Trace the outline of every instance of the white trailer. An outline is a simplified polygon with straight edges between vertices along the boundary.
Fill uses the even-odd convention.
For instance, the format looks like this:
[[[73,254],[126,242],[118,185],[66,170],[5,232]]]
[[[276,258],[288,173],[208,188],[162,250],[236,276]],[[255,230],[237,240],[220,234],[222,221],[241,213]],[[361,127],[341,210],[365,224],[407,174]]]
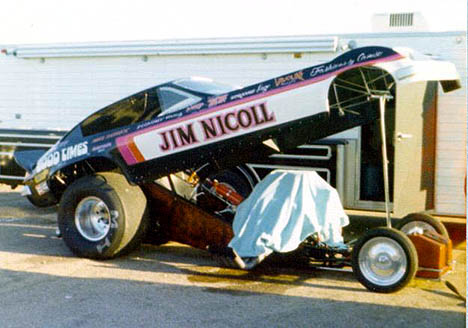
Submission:
[[[400,166],[395,169],[393,186],[395,199],[426,203],[424,208],[433,208],[437,214],[465,215],[466,143],[467,118],[466,111],[466,32],[387,32],[381,33],[305,36],[181,40],[129,42],[23,45],[3,45],[0,60],[0,181],[13,185],[20,184],[24,173],[12,163],[12,155],[15,149],[50,147],[62,135],[85,117],[102,107],[138,91],[169,80],[190,76],[205,76],[218,81],[239,85],[247,85],[292,71],[324,62],[351,48],[372,45],[382,45],[390,47],[408,47],[437,58],[453,62],[461,75],[462,89],[446,94],[438,91],[428,117],[421,121],[424,136],[433,136],[423,145],[414,145],[420,148],[419,154],[396,154],[392,161]],[[383,209],[383,200],[366,196],[366,179],[372,179],[372,173],[364,173],[372,127],[360,127],[341,134],[319,145],[305,145],[296,153],[278,155],[281,164],[253,164],[249,166],[253,177],[260,177],[260,170],[289,165],[283,161],[293,160],[293,166],[307,167],[323,172],[339,191],[345,207],[352,209]],[[410,170],[405,170],[404,165],[417,167],[419,172],[432,186],[415,185],[413,190],[401,190],[398,180],[411,178]],[[421,140],[413,135],[418,131],[392,131],[394,143]],[[394,209],[397,215],[406,211],[405,204]],[[296,164],[300,159],[311,160],[310,164]]]

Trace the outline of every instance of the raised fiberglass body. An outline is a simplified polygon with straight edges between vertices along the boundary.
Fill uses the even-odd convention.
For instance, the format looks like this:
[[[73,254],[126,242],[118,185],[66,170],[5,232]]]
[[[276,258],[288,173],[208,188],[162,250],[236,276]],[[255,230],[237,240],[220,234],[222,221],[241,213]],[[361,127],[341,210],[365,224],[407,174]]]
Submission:
[[[92,172],[119,169],[131,183],[141,184],[177,171],[196,168],[208,162],[216,162],[218,167],[232,166],[271,153],[272,149],[262,143],[268,140],[274,144],[273,148],[281,150],[334,134],[377,118],[377,100],[371,96],[386,93],[394,93],[395,83],[406,83],[424,80],[442,80],[444,89],[451,88],[458,77],[454,67],[451,63],[430,61],[426,58],[416,58],[414,53],[408,50],[401,52],[386,47],[366,47],[348,51],[329,62],[307,68],[239,89],[231,88],[201,79],[191,79],[169,82],[140,92],[104,108],[84,120],[74,128],[46,153],[32,152],[15,154],[17,161],[28,171],[25,181],[31,197],[40,205],[49,205],[57,202],[68,185],[81,176]],[[333,83],[339,77],[349,81],[349,86],[361,84],[359,92],[341,88],[340,92]],[[357,82],[361,78],[369,82]],[[358,107],[360,115],[355,115]]]

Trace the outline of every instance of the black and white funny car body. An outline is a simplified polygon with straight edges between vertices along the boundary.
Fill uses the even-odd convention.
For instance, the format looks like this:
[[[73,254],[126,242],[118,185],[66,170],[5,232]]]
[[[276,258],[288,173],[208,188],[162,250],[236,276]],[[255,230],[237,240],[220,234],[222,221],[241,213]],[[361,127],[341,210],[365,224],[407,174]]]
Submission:
[[[351,50],[326,63],[310,67],[242,88],[223,85],[201,78],[181,79],[147,89],[107,106],[83,120],[47,152],[20,152],[15,154],[16,161],[28,172],[24,182],[31,200],[41,206],[59,204],[58,216],[59,226],[65,243],[78,255],[95,258],[110,258],[131,250],[139,243],[148,229],[157,227],[172,231],[165,236],[173,240],[190,229],[176,229],[184,223],[180,215],[163,207],[190,207],[191,216],[215,218],[219,213],[197,205],[197,196],[186,202],[181,199],[173,202],[165,197],[154,181],[181,171],[196,192],[209,173],[233,167],[253,159],[265,157],[378,119],[383,98],[388,102],[388,110],[395,110],[394,102],[398,85],[427,81],[440,81],[445,91],[458,88],[458,76],[453,65],[446,62],[430,60],[407,49],[401,50],[375,46]],[[379,271],[370,266],[371,276],[378,275],[371,284],[373,290],[392,291],[415,272],[406,272],[388,286],[379,287]],[[394,237],[394,231],[365,237],[378,245],[378,240],[397,240],[395,249],[401,250],[401,237]],[[198,247],[211,246],[209,242],[179,240]],[[219,199],[232,205],[232,192],[228,191]],[[212,246],[226,245],[224,240],[213,241]],[[411,267],[412,260],[404,259],[405,268]],[[363,241],[363,247],[374,250],[374,246]],[[414,253],[403,246],[403,256]],[[218,190],[215,182],[211,182],[214,190]]]

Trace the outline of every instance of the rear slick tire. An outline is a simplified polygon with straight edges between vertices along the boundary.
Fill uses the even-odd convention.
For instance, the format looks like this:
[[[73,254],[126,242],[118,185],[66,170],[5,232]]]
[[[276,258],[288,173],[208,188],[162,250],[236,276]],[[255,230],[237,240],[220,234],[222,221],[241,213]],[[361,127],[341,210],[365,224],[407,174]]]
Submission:
[[[139,186],[131,186],[122,174],[106,172],[91,176],[82,177],[70,185],[65,192],[60,203],[58,213],[58,225],[64,241],[71,251],[78,256],[96,259],[108,259],[125,254],[136,248],[140,243],[145,234],[149,224],[149,220],[146,197]]]
[[[418,266],[418,259],[416,250],[410,239],[403,233],[395,229],[387,228],[377,228],[368,231],[365,235],[358,240],[353,249],[352,258],[352,265],[353,271],[356,277],[368,290],[381,293],[391,293],[399,290],[406,286],[415,276]]]

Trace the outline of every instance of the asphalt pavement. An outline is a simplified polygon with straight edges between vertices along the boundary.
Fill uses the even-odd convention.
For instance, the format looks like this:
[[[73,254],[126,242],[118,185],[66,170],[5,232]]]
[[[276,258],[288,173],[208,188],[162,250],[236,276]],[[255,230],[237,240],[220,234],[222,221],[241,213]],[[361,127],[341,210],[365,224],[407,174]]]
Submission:
[[[36,209],[20,196],[19,191],[2,186],[0,190],[0,327],[227,327],[466,327],[466,307],[463,301],[440,280],[416,279],[401,291],[391,294],[378,294],[367,291],[354,277],[351,271],[339,272],[303,268],[295,264],[295,258],[269,261],[252,271],[222,268],[207,252],[176,243],[170,243],[159,247],[146,245],[127,256],[107,261],[97,261],[75,257],[55,234],[56,224],[56,209]],[[459,248],[454,251],[454,269],[443,277],[465,294],[466,288],[466,251]]]

